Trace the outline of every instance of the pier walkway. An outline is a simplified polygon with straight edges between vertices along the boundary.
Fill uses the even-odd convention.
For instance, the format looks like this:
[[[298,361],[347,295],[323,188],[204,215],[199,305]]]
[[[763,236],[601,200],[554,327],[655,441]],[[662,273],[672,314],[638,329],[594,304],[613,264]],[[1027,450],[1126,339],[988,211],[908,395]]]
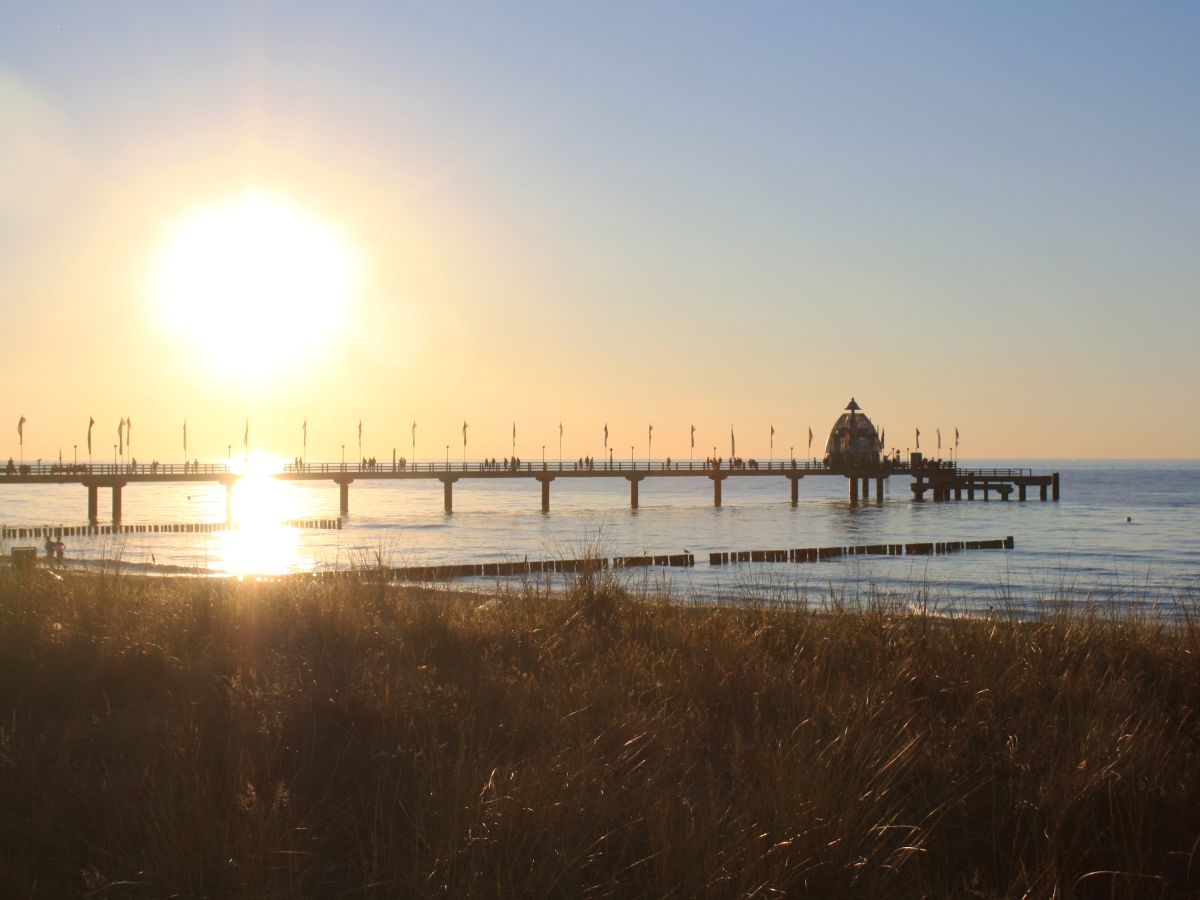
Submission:
[[[1045,501],[1049,490],[1059,500],[1059,473],[1038,475],[1027,469],[969,469],[939,460],[925,460],[914,454],[913,460],[885,459],[873,466],[849,471],[812,460],[746,461],[734,466],[723,460],[716,465],[703,461],[636,460],[580,463],[573,461],[521,461],[518,466],[476,460],[437,462],[380,463],[302,462],[287,465],[268,476],[283,481],[331,481],[339,486],[339,514],[349,515],[349,488],[352,482],[370,480],[438,480],[443,484],[445,512],[453,512],[453,485],[461,480],[529,479],[540,483],[542,511],[550,512],[550,484],[557,479],[589,478],[624,478],[629,484],[631,509],[639,508],[639,484],[647,478],[708,478],[712,483],[714,506],[722,506],[722,483],[731,478],[774,478],[788,481],[791,504],[798,504],[800,481],[806,477],[845,477],[851,503],[871,500],[871,481],[875,481],[875,502],[883,501],[885,481],[892,475],[910,475],[914,500],[923,500],[927,491],[934,500],[989,499],[993,492],[1006,501],[1014,490],[1023,501],[1029,486],[1039,487],[1040,499]],[[98,522],[98,492],[102,488],[111,490],[113,523],[121,523],[123,487],[132,484],[219,483],[226,487],[226,519],[231,519],[232,487],[248,473],[224,463],[150,463],[94,464],[44,463],[13,465],[0,469],[0,486],[26,484],[79,484],[87,489],[88,523]]]

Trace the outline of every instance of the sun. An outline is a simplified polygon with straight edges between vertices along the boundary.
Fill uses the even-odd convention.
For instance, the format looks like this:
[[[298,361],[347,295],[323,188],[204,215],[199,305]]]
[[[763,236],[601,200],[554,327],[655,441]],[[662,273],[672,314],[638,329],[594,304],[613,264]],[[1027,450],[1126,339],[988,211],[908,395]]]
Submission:
[[[229,201],[194,211],[169,230],[154,273],[153,296],[170,331],[185,336],[228,375],[278,373],[303,360],[345,326],[346,308],[355,288],[358,274],[357,256],[342,234],[330,225],[312,217],[281,198],[255,189]]]

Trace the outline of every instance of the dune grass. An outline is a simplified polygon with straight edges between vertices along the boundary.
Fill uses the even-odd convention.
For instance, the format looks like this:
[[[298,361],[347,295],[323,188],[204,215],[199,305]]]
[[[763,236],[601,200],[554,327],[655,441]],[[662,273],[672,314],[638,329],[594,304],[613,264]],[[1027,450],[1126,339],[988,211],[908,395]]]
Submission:
[[[250,583],[95,574],[54,578],[0,570],[0,897],[770,896],[1169,897],[1200,893],[1200,622],[1187,616],[1173,622],[1046,609],[1034,620],[926,616],[896,598],[802,607],[709,607],[629,598],[614,581],[587,573],[560,595],[533,587],[482,598],[370,581]]]

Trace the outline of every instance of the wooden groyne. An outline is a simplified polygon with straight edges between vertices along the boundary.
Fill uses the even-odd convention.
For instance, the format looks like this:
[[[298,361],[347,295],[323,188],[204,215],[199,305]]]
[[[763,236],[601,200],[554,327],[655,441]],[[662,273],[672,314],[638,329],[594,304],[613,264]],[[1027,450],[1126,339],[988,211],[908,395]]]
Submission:
[[[514,562],[452,564],[370,568],[356,573],[369,572],[387,580],[402,581],[439,581],[477,577],[509,577],[536,574],[577,574],[582,572],[653,567],[695,567],[695,554],[682,553],[593,558],[524,561]],[[1014,537],[1009,536],[1003,539],[962,541],[885,544],[849,546],[715,552],[709,553],[709,566],[719,566],[746,563],[807,563],[863,555],[914,556],[942,555],[969,550],[992,550],[1015,549]],[[357,572],[340,571],[325,574],[329,577],[349,577]]]
[[[968,550],[1014,549],[1016,543],[1011,535],[1002,539],[986,540],[935,542],[921,542],[804,548],[715,552],[709,554],[709,565],[716,566],[743,563],[795,563],[814,562],[850,556],[871,555],[896,556],[941,555]]]
[[[0,540],[57,539],[134,534],[206,534],[239,530],[239,525],[221,522],[177,523],[149,523],[66,526],[62,525],[18,526],[0,526]],[[321,518],[317,519],[297,519],[285,520],[281,524],[287,527],[315,530],[341,530],[343,526],[340,518]]]

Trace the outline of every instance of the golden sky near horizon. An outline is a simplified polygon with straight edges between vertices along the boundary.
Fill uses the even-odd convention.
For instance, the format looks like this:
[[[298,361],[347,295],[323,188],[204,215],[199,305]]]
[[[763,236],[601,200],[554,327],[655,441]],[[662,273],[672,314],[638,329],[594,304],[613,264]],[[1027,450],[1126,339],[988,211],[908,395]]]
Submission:
[[[606,37],[557,36],[578,43],[580,62],[520,55],[528,35],[481,27],[473,44],[446,23],[425,23],[452,60],[473,62],[452,76],[429,60],[396,62],[366,37],[368,22],[338,23],[329,44],[362,62],[299,64],[311,32],[246,37],[246,53],[219,51],[221,30],[184,37],[187,16],[151,24],[158,39],[93,71],[72,71],[60,47],[0,54],[0,299],[7,389],[0,393],[0,454],[17,456],[19,417],[26,417],[24,459],[67,457],[84,446],[90,416],[97,459],[109,456],[121,418],[134,422],[133,453],[141,460],[180,458],[183,420],[188,420],[189,456],[238,454],[248,418],[252,448],[286,457],[301,453],[301,423],[307,419],[309,458],[357,454],[358,421],[364,455],[410,455],[411,424],[417,422],[417,456],[460,456],[467,421],[470,457],[508,455],[514,421],[521,457],[601,455],[605,423],[616,455],[644,454],[652,423],[655,456],[687,457],[692,424],[697,455],[728,454],[731,426],[742,456],[805,455],[810,425],[816,453],[851,395],[886,433],[888,447],[931,449],[959,428],[963,457],[1196,457],[1196,173],[1182,159],[1198,141],[1193,126],[1173,125],[1174,106],[1142,102],[1146,137],[1105,154],[1087,142],[1118,131],[1133,113],[1112,107],[1101,88],[1074,88],[1065,78],[1037,111],[1018,106],[1020,89],[990,81],[1014,51],[1001,41],[977,71],[946,48],[942,66],[980,82],[992,116],[956,118],[961,145],[946,137],[936,94],[945,72],[916,73],[905,115],[891,119],[884,100],[866,101],[894,72],[866,71],[855,85],[810,90],[799,72],[786,103],[815,102],[822,93],[860,91],[809,127],[761,97],[772,70],[730,60],[734,81],[709,78],[701,52],[632,47]],[[1078,105],[1096,113],[1078,135],[1047,125],[1063,107]],[[1027,128],[1041,139],[996,150],[995,122]],[[903,33],[871,32],[858,50],[917,39]],[[617,77],[602,67],[618,43],[633,74]],[[10,35],[45,37],[46,19],[27,16]],[[769,41],[760,51],[784,70],[803,65]],[[868,149],[870,135],[891,133],[886,163]],[[233,34],[240,27],[232,11],[217,17]],[[844,110],[873,101],[859,121]],[[711,46],[719,28],[692,35]]]

